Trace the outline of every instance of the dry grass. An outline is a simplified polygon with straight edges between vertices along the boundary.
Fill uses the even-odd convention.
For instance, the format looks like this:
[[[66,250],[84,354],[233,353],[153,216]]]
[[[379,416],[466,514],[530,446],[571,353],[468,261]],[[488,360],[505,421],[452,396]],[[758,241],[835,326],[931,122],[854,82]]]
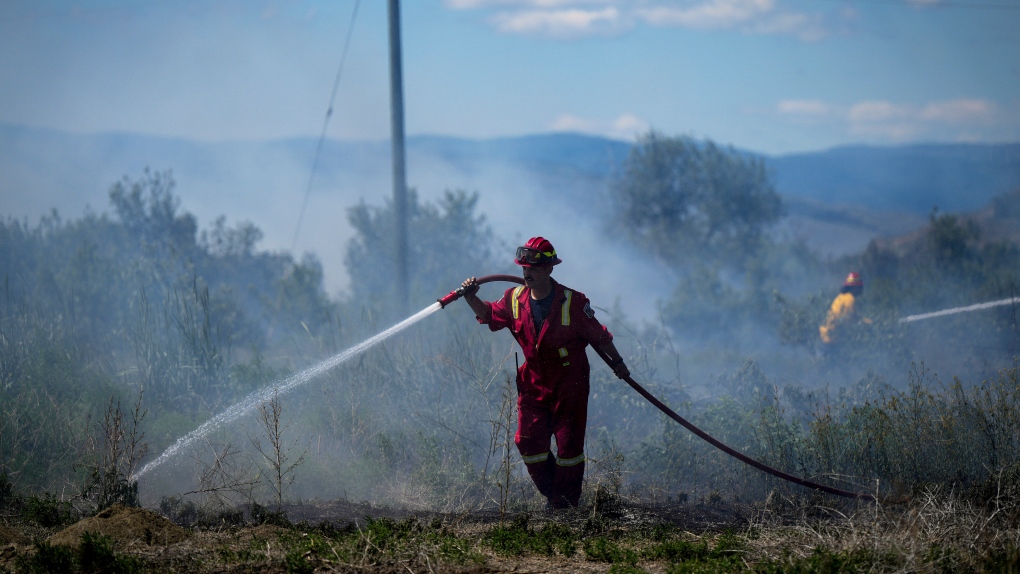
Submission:
[[[621,502],[610,515],[589,507],[556,514],[519,515],[511,526],[500,520],[499,512],[394,516],[393,509],[378,509],[335,501],[321,506],[322,524],[289,526],[253,525],[207,529],[191,528],[189,535],[166,540],[131,531],[135,524],[139,529],[178,528],[151,511],[125,511],[133,520],[88,520],[49,537],[50,541],[68,544],[66,532],[90,530],[109,537],[120,564],[147,571],[241,572],[449,572],[544,571],[591,572],[1008,572],[1020,569],[1020,505],[1002,498],[985,506],[974,505],[954,493],[931,490],[904,504],[863,504],[838,508],[835,500],[772,495],[765,502],[747,506],[690,504],[645,506]],[[0,549],[0,572],[28,571],[47,548],[24,543],[27,537],[42,542],[37,531]],[[314,517],[316,505],[288,506],[290,514]]]
[[[773,496],[766,501],[749,527],[751,555],[755,561],[788,561],[808,558],[820,549],[846,556],[868,557],[874,572],[931,572],[996,571],[1008,562],[1015,571],[1020,565],[1020,505],[1017,500],[998,499],[986,506],[977,505],[956,494],[932,488],[915,497],[906,504],[871,504],[858,507],[847,513],[835,508],[815,504],[798,507],[791,501],[778,501]]]

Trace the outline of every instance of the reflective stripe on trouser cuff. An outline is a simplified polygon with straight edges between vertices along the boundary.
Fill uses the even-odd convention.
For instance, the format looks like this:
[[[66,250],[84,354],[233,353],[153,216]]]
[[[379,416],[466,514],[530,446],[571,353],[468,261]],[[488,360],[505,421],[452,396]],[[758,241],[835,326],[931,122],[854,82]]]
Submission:
[[[585,462],[585,456],[582,452],[582,454],[576,457],[571,458],[567,459],[557,459],[556,463],[559,466],[573,466]]]
[[[545,461],[548,459],[550,452],[545,452],[540,454],[528,456],[522,456],[522,460],[523,460],[525,464],[532,464]]]

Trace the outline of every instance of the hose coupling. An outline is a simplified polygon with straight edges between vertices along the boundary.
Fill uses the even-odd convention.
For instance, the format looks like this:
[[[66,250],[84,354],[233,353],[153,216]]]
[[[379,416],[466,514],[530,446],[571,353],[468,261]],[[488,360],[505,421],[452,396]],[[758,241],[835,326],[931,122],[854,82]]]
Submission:
[[[459,287],[448,294],[438,300],[442,308],[462,297],[464,293],[463,287]]]

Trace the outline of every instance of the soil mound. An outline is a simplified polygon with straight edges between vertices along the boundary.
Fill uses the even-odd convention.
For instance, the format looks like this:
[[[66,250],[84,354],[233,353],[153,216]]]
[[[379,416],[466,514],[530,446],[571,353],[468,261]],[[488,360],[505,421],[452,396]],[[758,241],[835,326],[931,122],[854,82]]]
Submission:
[[[21,545],[30,543],[28,538],[17,532],[1,524],[0,525],[0,546],[11,544],[17,544]]]
[[[69,527],[49,537],[48,541],[53,544],[76,546],[80,543],[82,534],[87,531],[111,537],[116,545],[121,547],[141,545],[150,546],[167,546],[181,541],[190,536],[188,532],[160,515],[145,509],[128,507],[118,504],[104,510],[95,516],[84,519]]]

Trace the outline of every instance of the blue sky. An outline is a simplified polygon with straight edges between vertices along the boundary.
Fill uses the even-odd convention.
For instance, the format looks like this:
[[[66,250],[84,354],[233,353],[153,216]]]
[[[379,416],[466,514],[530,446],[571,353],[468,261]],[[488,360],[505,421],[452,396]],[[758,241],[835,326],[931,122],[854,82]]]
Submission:
[[[403,0],[402,9],[407,133],[486,138],[566,130],[630,139],[652,127],[667,134],[686,134],[769,154],[817,150],[848,143],[895,144],[914,142],[1020,142],[1020,0]],[[355,1],[267,0],[108,0],[80,1],[0,0],[0,121],[80,133],[119,131],[218,141],[319,135]],[[361,1],[327,136],[335,138],[386,139],[389,133],[388,55],[385,0]]]

